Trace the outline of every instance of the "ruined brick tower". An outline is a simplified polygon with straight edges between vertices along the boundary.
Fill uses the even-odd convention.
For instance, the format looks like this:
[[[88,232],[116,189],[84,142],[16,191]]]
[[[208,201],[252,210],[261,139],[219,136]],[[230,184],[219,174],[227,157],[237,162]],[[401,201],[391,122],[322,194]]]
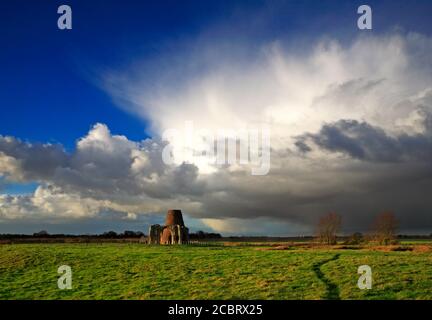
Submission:
[[[164,227],[158,224],[150,226],[149,235],[149,244],[185,244],[189,242],[189,230],[184,224],[183,218],[181,210],[169,210],[167,214]]]

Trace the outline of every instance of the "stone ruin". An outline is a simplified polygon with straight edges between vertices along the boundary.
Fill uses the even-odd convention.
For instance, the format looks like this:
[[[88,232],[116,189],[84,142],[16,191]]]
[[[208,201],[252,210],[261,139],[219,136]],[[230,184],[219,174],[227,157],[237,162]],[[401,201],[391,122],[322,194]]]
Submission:
[[[183,218],[181,210],[169,210],[167,214],[164,226],[157,224],[151,226],[149,230],[149,237],[148,244],[187,244],[189,241],[189,230],[184,224]]]

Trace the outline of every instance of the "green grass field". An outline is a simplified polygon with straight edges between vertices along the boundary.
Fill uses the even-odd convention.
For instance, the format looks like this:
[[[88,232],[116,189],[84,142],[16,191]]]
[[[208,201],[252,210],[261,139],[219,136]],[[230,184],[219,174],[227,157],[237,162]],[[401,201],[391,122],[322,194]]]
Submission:
[[[428,252],[389,252],[362,250],[305,249],[275,250],[259,250],[249,246],[211,247],[177,246],[149,246],[136,244],[21,244],[19,245],[0,245],[0,299],[432,299],[432,254]],[[372,266],[374,287],[370,290],[360,290],[357,286],[358,276],[357,267],[365,264]],[[57,286],[57,268],[61,265],[70,265],[73,275],[73,290],[59,290]]]

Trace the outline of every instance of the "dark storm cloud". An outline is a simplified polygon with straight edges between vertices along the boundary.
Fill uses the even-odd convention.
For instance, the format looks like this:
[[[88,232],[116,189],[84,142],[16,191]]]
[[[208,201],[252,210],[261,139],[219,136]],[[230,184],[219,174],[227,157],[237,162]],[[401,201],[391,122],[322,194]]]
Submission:
[[[306,153],[312,151],[311,143],[315,145],[319,148],[332,152],[340,152],[348,155],[353,158],[375,162],[395,162],[405,160],[422,160],[426,161],[432,157],[432,129],[430,120],[431,116],[427,114],[424,120],[426,131],[422,134],[411,135],[405,134],[401,134],[395,137],[390,136],[382,129],[371,125],[365,122],[361,122],[354,120],[342,120],[329,124],[324,125],[317,134],[309,133],[297,137],[296,145],[301,152]]]
[[[21,178],[27,180],[37,180],[52,177],[56,168],[66,165],[67,167],[68,160],[68,156],[62,146],[58,144],[27,143],[13,137],[8,137],[0,136],[0,153],[10,157],[19,160]],[[20,177],[14,177],[19,179]]]

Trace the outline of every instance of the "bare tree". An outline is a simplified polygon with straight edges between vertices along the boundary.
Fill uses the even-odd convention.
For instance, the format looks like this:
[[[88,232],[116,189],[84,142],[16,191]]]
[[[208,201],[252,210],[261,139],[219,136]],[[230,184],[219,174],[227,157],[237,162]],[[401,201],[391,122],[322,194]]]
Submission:
[[[373,226],[373,231],[374,239],[380,243],[386,245],[391,243],[396,237],[396,233],[398,225],[398,222],[393,212],[386,211],[388,212],[383,212],[378,215],[375,220]]]
[[[341,224],[341,218],[337,213],[331,212],[326,215],[321,217],[318,223],[317,229],[317,233],[319,241],[327,244],[331,245],[336,243],[336,233],[340,230]]]

